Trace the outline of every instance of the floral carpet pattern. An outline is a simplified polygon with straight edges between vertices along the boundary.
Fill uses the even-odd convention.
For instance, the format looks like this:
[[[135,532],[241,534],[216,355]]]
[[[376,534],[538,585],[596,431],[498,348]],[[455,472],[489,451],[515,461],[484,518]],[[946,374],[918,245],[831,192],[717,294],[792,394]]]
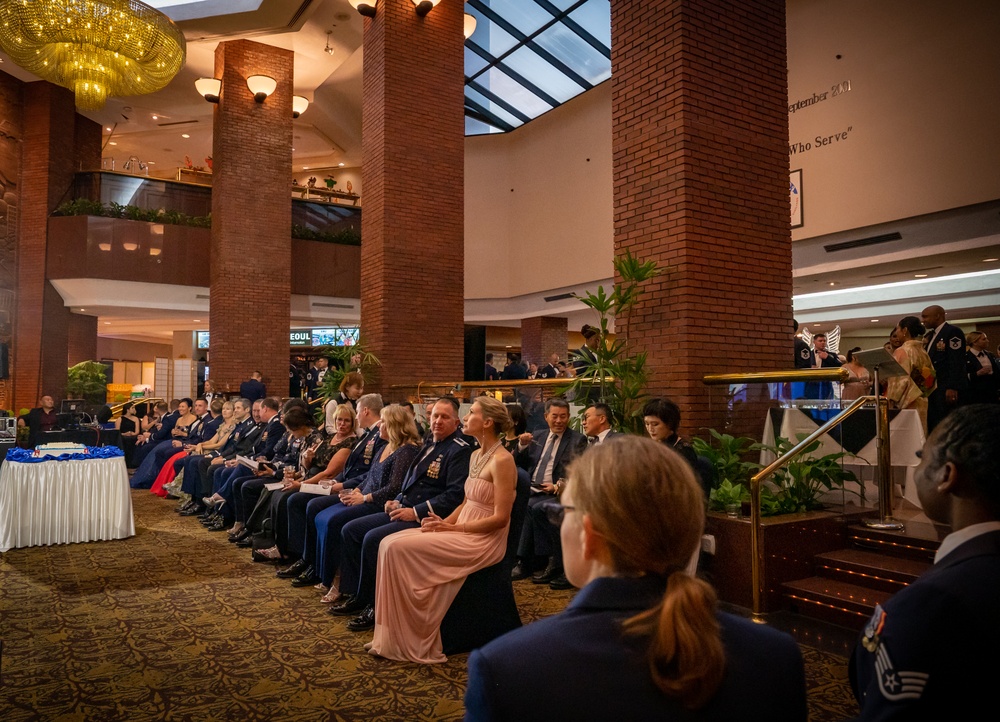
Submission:
[[[330,616],[313,588],[297,589],[274,575],[274,566],[252,562],[249,551],[229,545],[225,534],[205,532],[195,520],[173,514],[173,505],[144,491],[132,491],[137,535],[126,540],[9,550],[0,557],[0,675],[0,719],[6,720],[345,720],[461,720],[467,655],[452,656],[446,664],[432,666],[398,663],[369,656],[362,648],[372,635],[347,632],[344,618]],[[857,712],[846,680],[846,659],[804,645],[812,722],[841,719]],[[522,581],[514,586],[524,623],[561,611],[573,595]]]

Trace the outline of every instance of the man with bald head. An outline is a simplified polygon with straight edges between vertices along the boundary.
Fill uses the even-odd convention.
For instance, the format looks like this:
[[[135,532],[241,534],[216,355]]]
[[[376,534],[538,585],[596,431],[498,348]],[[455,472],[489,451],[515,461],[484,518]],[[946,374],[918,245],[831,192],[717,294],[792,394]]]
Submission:
[[[928,399],[928,433],[949,413],[958,406],[960,392],[969,386],[965,363],[965,334],[960,328],[946,322],[944,309],[938,305],[930,305],[921,312],[921,321],[927,331],[925,338],[925,347],[935,369],[937,385],[936,389]]]

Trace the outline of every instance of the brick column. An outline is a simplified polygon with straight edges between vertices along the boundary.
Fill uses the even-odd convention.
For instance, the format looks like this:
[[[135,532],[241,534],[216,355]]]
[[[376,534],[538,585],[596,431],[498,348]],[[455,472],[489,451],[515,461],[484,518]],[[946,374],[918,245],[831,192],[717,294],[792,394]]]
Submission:
[[[628,327],[631,338],[648,351],[652,376],[649,392],[672,396],[684,412],[684,433],[697,434],[703,426],[721,427],[723,405],[710,403],[702,378],[705,373],[788,368],[791,316],[791,251],[788,188],[787,124],[787,87],[784,0],[740,4],[719,0],[612,0],[612,92],[615,254],[630,250],[639,258],[674,267],[673,272],[655,279]]]
[[[71,366],[84,361],[97,361],[97,316],[69,313],[67,328],[68,340],[68,349],[67,366]]]
[[[551,354],[556,353],[560,359],[566,359],[568,346],[567,335],[567,322],[566,318],[548,317],[523,318],[521,323],[522,343],[522,358],[527,362],[535,361],[540,368],[547,363]]]
[[[43,392],[61,398],[65,389],[66,377],[68,310],[63,307],[62,298],[45,279],[48,216],[53,211],[71,183],[76,157],[74,142],[76,120],[73,95],[69,90],[41,81],[23,85],[23,137],[20,186],[29,192],[21,192],[18,224],[16,286],[16,315],[14,325],[12,371],[14,391],[13,409],[35,407]]]
[[[361,324],[364,341],[383,363],[366,383],[366,389],[387,391],[389,384],[433,380],[460,380],[463,374],[464,258],[464,230],[463,3],[442,2],[425,17],[417,17],[411,0],[381,0],[375,18],[364,20],[363,117],[363,164],[364,210],[362,220],[361,276]]]
[[[261,371],[270,394],[286,396],[289,353],[291,253],[291,210],[290,197],[292,130],[293,52],[247,40],[223,42],[217,45],[215,77],[223,78],[222,95],[215,112],[213,132],[213,173],[210,294],[210,360],[212,377],[221,388],[235,390],[255,370]],[[257,74],[270,76],[278,82],[275,92],[262,103],[256,103],[246,84],[246,77]]]

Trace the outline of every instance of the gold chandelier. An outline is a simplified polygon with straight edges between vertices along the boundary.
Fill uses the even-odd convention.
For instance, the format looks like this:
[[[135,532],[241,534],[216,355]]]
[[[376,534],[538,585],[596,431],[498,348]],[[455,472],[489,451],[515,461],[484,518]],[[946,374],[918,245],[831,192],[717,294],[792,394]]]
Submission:
[[[163,14],[137,0],[3,0],[0,4],[0,47],[22,68],[74,92],[77,107],[83,110],[100,110],[108,97],[147,94],[165,87],[184,64],[186,49],[185,38],[175,24]]]

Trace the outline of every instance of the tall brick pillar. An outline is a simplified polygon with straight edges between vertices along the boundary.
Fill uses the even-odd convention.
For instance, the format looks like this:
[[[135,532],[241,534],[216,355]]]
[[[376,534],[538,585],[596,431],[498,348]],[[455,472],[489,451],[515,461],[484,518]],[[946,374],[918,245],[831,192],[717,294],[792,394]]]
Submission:
[[[416,16],[412,0],[381,0],[375,18],[365,20],[363,83],[363,158],[364,212],[362,218],[361,281],[361,324],[364,341],[383,363],[366,383],[366,389],[386,391],[391,384],[431,380],[460,380],[463,374],[464,256],[464,230],[463,3],[441,2],[423,18]]]
[[[84,361],[97,361],[97,316],[70,313],[68,320],[67,328],[68,338],[68,347],[67,366],[71,366]]]
[[[522,359],[527,362],[536,362],[540,368],[547,363],[551,354],[556,353],[560,359],[566,359],[568,346],[567,335],[568,330],[566,318],[548,317],[523,318],[521,323],[522,345]]]
[[[76,121],[73,93],[68,90],[43,81],[24,84],[23,89],[23,133],[16,256],[15,316],[13,334],[12,380],[13,378],[13,410],[35,407],[41,394],[50,394],[57,398],[63,397],[66,381],[69,312],[64,306],[61,298],[45,277],[48,218],[71,184],[76,156],[74,142]]]
[[[765,0],[744,4],[718,0],[612,0],[612,90],[615,254],[630,250],[639,258],[674,267],[674,271],[655,280],[628,328],[632,339],[648,351],[652,375],[649,392],[667,394],[682,406],[685,433],[698,434],[703,426],[721,427],[723,404],[711,403],[701,377],[706,373],[788,368],[790,356],[791,292],[791,251],[788,186],[785,0]]]
[[[215,111],[213,131],[213,173],[210,296],[210,362],[212,378],[223,389],[236,390],[254,369],[260,371],[271,395],[286,396],[288,391],[291,267],[291,209],[289,189],[292,167],[292,132],[293,52],[247,40],[234,40],[217,45],[215,77],[222,79],[221,97]],[[256,103],[245,81],[252,75],[268,75],[277,81],[276,91],[262,103]]]

